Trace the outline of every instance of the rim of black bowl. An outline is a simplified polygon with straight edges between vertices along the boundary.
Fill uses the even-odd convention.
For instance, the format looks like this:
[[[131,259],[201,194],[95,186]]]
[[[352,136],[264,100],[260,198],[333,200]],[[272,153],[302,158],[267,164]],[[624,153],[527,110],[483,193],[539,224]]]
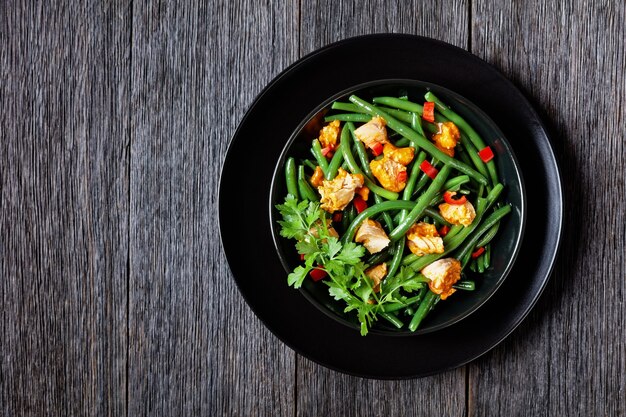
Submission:
[[[515,179],[519,182],[521,203],[520,212],[520,227],[516,237],[512,254],[503,272],[491,289],[486,293],[480,301],[463,312],[441,323],[434,325],[426,325],[414,332],[404,329],[386,329],[375,324],[369,329],[369,333],[386,336],[412,336],[434,332],[453,325],[468,317],[482,307],[497,291],[506,279],[514,265],[520,250],[526,225],[527,202],[525,185],[517,158],[504,134],[493,120],[475,104],[461,95],[449,89],[436,84],[415,79],[394,78],[374,80],[352,86],[326,99],[307,114],[294,130],[286,142],[280,154],[272,176],[269,197],[269,213],[270,227],[273,243],[281,263],[286,273],[290,273],[292,269],[289,265],[279,243],[283,238],[279,235],[276,216],[276,185],[279,177],[283,176],[284,164],[293,143],[305,127],[312,119],[333,102],[357,91],[369,88],[390,85],[417,87],[442,93],[453,98],[465,106],[487,124],[500,140],[505,149],[503,153],[510,156],[514,170],[516,174]],[[322,313],[336,321],[358,332],[359,327],[356,323],[347,319],[345,315],[341,315],[326,308],[302,286],[298,291]]]

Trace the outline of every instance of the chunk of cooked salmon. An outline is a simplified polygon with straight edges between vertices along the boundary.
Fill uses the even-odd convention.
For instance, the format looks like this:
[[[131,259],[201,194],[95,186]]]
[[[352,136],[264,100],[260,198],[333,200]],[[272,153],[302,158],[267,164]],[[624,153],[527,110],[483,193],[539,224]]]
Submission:
[[[365,186],[358,188],[355,192],[365,201],[367,201],[369,197],[370,191],[370,189],[366,186]]]
[[[444,253],[444,248],[443,241],[434,225],[425,222],[421,222],[413,225],[407,232],[406,236],[407,240],[407,244],[411,252],[419,256],[435,253]]]
[[[370,163],[370,168],[373,174],[381,185],[384,188],[390,191],[399,192],[405,188],[408,175],[406,172],[407,168],[403,165],[393,160],[386,157],[379,160],[372,160]]]
[[[454,149],[460,139],[460,132],[457,126],[453,122],[449,122],[437,123],[438,128],[438,132],[431,137],[436,147],[442,151],[450,156],[454,157]]]
[[[390,244],[390,240],[379,222],[366,218],[360,226],[355,235],[355,241],[363,244],[370,254],[377,253],[381,251]]]
[[[340,121],[334,120],[327,125],[323,127],[320,131],[318,139],[322,148],[330,147],[332,149],[336,148],[339,135],[340,131]]]
[[[323,171],[320,166],[316,166],[315,170],[313,174],[310,179],[310,183],[316,188],[317,188],[322,185],[324,179],[324,175]]]
[[[368,122],[358,128],[354,132],[354,134],[358,140],[362,141],[367,147],[372,148],[377,144],[383,145],[389,142],[387,137],[386,124],[385,120],[379,116],[375,116]]]
[[[401,148],[397,147],[391,143],[386,143],[383,149],[383,156],[403,165],[406,166],[413,160],[415,150],[411,147],[403,147]]]
[[[321,208],[331,213],[338,210],[342,210],[351,202],[354,197],[356,189],[362,187],[364,183],[364,178],[362,174],[353,174],[347,173],[344,169],[339,168],[337,176],[332,181],[324,180],[318,190],[321,195]]]
[[[469,226],[473,221],[476,216],[475,210],[472,204],[467,200],[464,204],[455,204],[443,203],[439,205],[439,211],[442,217],[448,222],[455,225],[460,224],[465,226]]]
[[[380,264],[369,268],[364,271],[364,272],[367,277],[371,279],[374,285],[372,290],[377,294],[380,290],[380,284],[387,275],[387,266],[385,262]]]
[[[451,258],[445,258],[435,261],[420,271],[421,273],[430,280],[429,287],[432,292],[440,295],[442,300],[444,300],[456,291],[452,286],[458,281],[460,280],[461,272],[461,264],[457,259]]]

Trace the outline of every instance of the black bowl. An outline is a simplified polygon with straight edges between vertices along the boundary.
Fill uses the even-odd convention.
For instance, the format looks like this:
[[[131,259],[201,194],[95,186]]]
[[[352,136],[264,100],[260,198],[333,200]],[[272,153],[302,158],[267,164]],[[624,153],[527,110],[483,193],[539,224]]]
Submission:
[[[445,301],[440,302],[422,323],[420,328],[415,332],[393,327],[380,320],[371,328],[370,332],[385,335],[411,335],[433,332],[458,322],[475,311],[491,297],[506,278],[514,263],[521,245],[525,225],[526,201],[523,180],[515,157],[503,134],[488,116],[465,98],[443,87],[422,81],[402,79],[389,79],[369,82],[344,90],[329,98],[311,111],[295,130],[285,145],[274,170],[270,195],[270,219],[273,240],[281,262],[287,273],[299,265],[299,258],[293,241],[280,237],[278,221],[280,215],[274,205],[282,203],[287,193],[284,178],[284,165],[287,157],[308,158],[311,141],[316,138],[323,123],[323,117],[328,112],[333,101],[347,101],[348,96],[354,94],[366,100],[379,96],[398,96],[407,95],[411,101],[422,102],[425,92],[430,90],[470,124],[492,148],[501,182],[505,187],[500,199],[512,206],[513,210],[501,223],[498,233],[492,242],[491,267],[482,274],[475,276],[476,290],[471,292],[459,291]],[[328,293],[328,286],[307,278],[299,291],[321,311],[330,317],[356,330],[360,328],[356,315],[342,312],[345,306],[343,302],[334,300]]]

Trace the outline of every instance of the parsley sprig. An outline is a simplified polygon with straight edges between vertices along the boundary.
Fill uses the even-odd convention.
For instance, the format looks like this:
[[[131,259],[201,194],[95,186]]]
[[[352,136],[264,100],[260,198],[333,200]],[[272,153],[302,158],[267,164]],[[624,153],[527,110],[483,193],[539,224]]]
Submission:
[[[362,335],[366,335],[368,330],[377,318],[378,313],[384,311],[384,305],[388,303],[405,303],[409,298],[401,292],[409,293],[424,286],[420,279],[420,275],[408,268],[401,268],[397,274],[384,280],[378,293],[373,291],[373,283],[364,272],[370,266],[363,262],[366,248],[353,242],[341,243],[330,231],[331,225],[326,213],[317,202],[299,201],[291,195],[287,195],[284,204],[276,206],[282,217],[280,234],[284,237],[297,240],[296,247],[299,253],[304,255],[305,262],[294,269],[288,276],[288,284],[296,288],[300,288],[308,274],[315,268],[323,268],[331,279],[322,281],[329,287],[329,294],[336,300],[342,300],[347,304],[343,312],[356,311]]]

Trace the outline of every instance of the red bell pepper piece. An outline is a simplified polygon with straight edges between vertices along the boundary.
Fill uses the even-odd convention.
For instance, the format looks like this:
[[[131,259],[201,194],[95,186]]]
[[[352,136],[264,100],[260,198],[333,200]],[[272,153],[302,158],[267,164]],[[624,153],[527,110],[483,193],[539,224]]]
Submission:
[[[317,267],[317,268],[310,271],[310,275],[313,280],[317,282],[318,281],[323,279],[328,275],[326,271],[320,266]]]
[[[407,172],[405,171],[400,171],[397,175],[397,181],[401,183],[406,182],[407,180]]]
[[[494,154],[492,150],[489,146],[486,146],[486,147],[479,151],[478,154],[482,161],[486,163],[490,161],[494,158]]]
[[[441,237],[445,237],[448,233],[450,229],[447,225],[443,225],[438,232]]]
[[[333,221],[336,222],[341,222],[343,214],[339,211],[340,212],[335,212],[332,217]]]
[[[437,175],[439,171],[427,161],[425,159],[420,165],[420,169],[429,177],[434,180]]]
[[[423,114],[422,116],[424,120],[428,122],[433,123],[435,122],[434,112],[435,108],[435,103],[433,102],[425,102],[423,108]]]
[[[361,196],[357,195],[358,196],[355,196],[353,200],[353,204],[358,213],[360,213],[368,207],[367,202],[365,202]]]
[[[451,191],[446,191],[443,196],[446,203],[454,205],[460,205],[464,204],[467,200],[465,196],[463,195],[459,198],[457,198],[453,197],[458,193]]]
[[[303,261],[305,260],[305,255],[304,254],[300,254],[300,260]]]
[[[377,142],[371,147],[372,153],[375,155],[373,156],[378,156],[383,152],[383,148],[384,148],[382,144],[378,142]]]
[[[476,250],[476,251],[472,253],[471,257],[474,259],[478,258],[481,255],[485,252],[485,248],[483,247],[481,247]]]
[[[321,151],[322,155],[328,158],[331,158],[333,153],[333,148],[332,146],[328,146],[321,149]]]

